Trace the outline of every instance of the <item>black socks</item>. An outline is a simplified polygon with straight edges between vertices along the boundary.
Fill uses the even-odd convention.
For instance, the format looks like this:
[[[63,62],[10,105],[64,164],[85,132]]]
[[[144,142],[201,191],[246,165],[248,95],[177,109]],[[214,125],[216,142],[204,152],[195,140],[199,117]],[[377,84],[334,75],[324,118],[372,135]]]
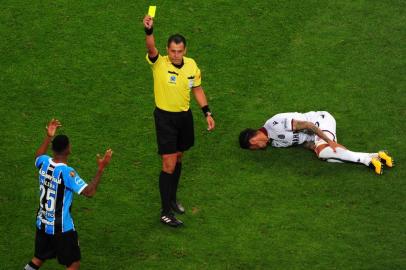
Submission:
[[[181,163],[177,163],[174,171],[173,174],[169,174],[163,171],[161,171],[159,178],[159,188],[160,192],[161,200],[162,215],[166,215],[170,213],[171,212],[171,208],[170,203],[172,201],[176,202],[176,194],[180,177],[182,164]]]
[[[170,204],[170,194],[171,190],[172,174],[169,174],[163,171],[161,171],[159,178],[159,187],[161,199],[161,205],[162,211],[161,215],[165,215],[169,214],[171,209]]]
[[[174,202],[178,201],[176,199],[176,195],[178,187],[178,185],[181,173],[182,163],[176,163],[176,166],[173,175],[172,180],[170,197],[170,201]]]

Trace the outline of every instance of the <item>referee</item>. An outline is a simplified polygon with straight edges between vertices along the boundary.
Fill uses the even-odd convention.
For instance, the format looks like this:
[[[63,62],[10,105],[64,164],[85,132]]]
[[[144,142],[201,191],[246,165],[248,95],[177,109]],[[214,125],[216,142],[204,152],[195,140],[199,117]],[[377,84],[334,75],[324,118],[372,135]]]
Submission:
[[[143,21],[145,27],[147,54],[146,59],[152,69],[154,81],[154,94],[156,107],[154,113],[155,124],[158,147],[158,152],[162,158],[162,170],[159,177],[159,185],[162,211],[160,219],[162,223],[176,228],[184,223],[175,217],[174,212],[182,215],[185,211],[182,205],[178,202],[176,196],[182,165],[182,157],[184,152],[194,145],[194,130],[192,113],[190,109],[190,91],[192,91],[197,102],[200,106],[206,119],[209,131],[214,129],[215,122],[208,106],[205,94],[201,85],[201,73],[194,60],[185,56],[186,52],[186,40],[182,35],[176,34],[169,37],[167,44],[167,56],[160,55],[156,47],[153,32],[153,17],[146,15]]]

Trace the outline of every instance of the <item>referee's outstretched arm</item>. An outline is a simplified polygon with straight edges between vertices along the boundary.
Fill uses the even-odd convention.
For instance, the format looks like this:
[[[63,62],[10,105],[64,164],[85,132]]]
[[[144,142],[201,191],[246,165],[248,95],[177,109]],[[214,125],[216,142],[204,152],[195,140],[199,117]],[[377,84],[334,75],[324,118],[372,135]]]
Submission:
[[[143,21],[146,34],[146,46],[148,51],[148,55],[150,59],[154,58],[158,55],[158,51],[156,47],[155,46],[155,42],[153,34],[153,18],[151,17],[152,16],[146,15]]]

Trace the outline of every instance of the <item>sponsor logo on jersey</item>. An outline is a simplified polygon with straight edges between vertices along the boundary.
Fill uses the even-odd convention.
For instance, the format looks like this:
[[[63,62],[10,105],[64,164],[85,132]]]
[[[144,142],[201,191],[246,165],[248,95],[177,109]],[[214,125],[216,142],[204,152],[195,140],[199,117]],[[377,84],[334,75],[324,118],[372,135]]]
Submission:
[[[49,180],[58,184],[62,183],[61,182],[61,179],[59,179],[55,178],[50,175],[48,175],[45,171],[41,170],[39,172],[41,176],[45,177],[43,178]]]
[[[173,71],[168,71],[169,75],[169,79],[168,83],[175,84],[176,84],[177,76],[179,74]]]
[[[75,177],[75,179],[74,180],[77,185],[82,186],[84,184],[84,180],[83,180],[79,177]]]
[[[45,181],[50,179],[44,179],[44,181],[41,181],[41,184],[54,190],[56,190],[56,186],[55,181]],[[58,184],[60,184],[59,182]]]
[[[171,75],[169,81],[169,83],[176,84],[176,76],[175,75]]]
[[[297,145],[299,142],[299,133],[297,132],[293,132],[293,136],[292,143],[293,145]]]
[[[279,134],[278,137],[280,139],[285,139],[285,135],[281,134]]]
[[[39,218],[41,222],[42,223],[50,226],[54,226],[54,221],[49,221],[43,218]]]

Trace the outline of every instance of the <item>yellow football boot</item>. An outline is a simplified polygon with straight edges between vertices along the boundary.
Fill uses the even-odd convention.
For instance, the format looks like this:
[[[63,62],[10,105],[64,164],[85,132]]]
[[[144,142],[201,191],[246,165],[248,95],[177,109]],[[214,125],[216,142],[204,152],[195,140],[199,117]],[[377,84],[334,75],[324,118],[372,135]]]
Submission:
[[[378,155],[381,160],[383,164],[390,168],[392,168],[395,164],[393,159],[387,151],[383,150],[382,150],[378,152]]]
[[[381,175],[383,172],[383,165],[379,159],[380,158],[374,157],[373,159],[372,157],[369,167],[374,170],[376,174]]]

